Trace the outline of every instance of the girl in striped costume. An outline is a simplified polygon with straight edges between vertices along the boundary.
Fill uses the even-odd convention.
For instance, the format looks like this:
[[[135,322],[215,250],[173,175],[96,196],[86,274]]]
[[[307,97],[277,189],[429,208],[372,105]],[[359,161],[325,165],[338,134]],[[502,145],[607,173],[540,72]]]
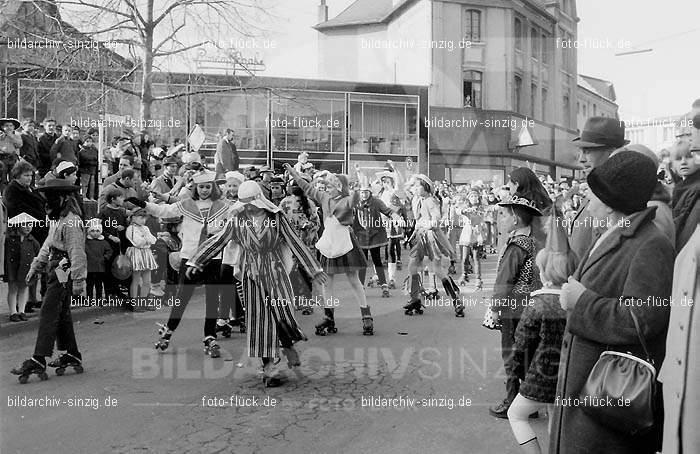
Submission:
[[[282,347],[290,368],[301,364],[293,343],[307,339],[296,320],[293,312],[295,293],[289,277],[294,257],[316,282],[322,285],[326,280],[326,276],[310,250],[296,234],[280,209],[264,197],[260,186],[252,181],[246,181],[238,188],[239,201],[228,211],[228,219],[222,231],[202,244],[188,262],[187,276],[193,278],[196,273],[204,271],[212,260],[228,245],[239,245],[238,266],[242,278],[246,304],[247,341],[249,357],[262,358],[265,386],[278,386],[282,381],[272,373],[272,366],[279,356],[278,346]]]

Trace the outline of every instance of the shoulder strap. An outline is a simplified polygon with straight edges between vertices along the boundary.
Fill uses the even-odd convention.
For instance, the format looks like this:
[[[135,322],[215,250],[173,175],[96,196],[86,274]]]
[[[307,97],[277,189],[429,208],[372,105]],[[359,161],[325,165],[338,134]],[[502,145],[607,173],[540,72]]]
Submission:
[[[646,356],[646,361],[653,365],[654,363],[650,355],[645,341],[643,337],[639,326],[639,322],[636,316],[633,311],[631,306],[628,306],[637,334],[643,349]]]

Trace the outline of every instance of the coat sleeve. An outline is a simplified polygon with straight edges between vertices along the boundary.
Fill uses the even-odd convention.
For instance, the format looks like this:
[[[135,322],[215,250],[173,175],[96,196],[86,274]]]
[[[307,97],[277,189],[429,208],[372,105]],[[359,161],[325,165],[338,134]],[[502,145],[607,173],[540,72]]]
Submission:
[[[182,215],[181,206],[181,201],[173,204],[158,204],[147,202],[146,205],[146,209],[148,213],[158,218],[168,218],[177,217]]]
[[[506,300],[512,292],[515,283],[519,275],[520,270],[524,263],[526,258],[526,252],[521,248],[513,244],[509,244],[506,248],[500,262],[494,286],[493,298],[495,306],[507,306],[508,302]]]
[[[308,247],[306,247],[298,236],[293,230],[286,217],[282,214],[278,214],[277,219],[280,224],[280,230],[285,241],[300,264],[309,275],[313,277],[322,272],[322,268],[311,252]]]
[[[48,234],[46,239],[42,245],[37,255],[34,259],[31,265],[31,269],[35,271],[39,271],[43,270],[48,262],[49,255],[50,251],[50,247],[54,237],[56,227],[55,223],[50,223],[49,230]]]
[[[81,281],[86,279],[87,273],[87,259],[85,251],[85,236],[83,230],[78,223],[79,219],[76,215],[64,225],[64,237],[65,245],[71,264],[71,276],[74,281]]]
[[[631,264],[619,297],[605,297],[599,294],[593,289],[587,289],[581,296],[569,316],[567,323],[568,331],[583,338],[606,345],[626,345],[639,343],[638,336],[630,312],[633,310],[639,321],[641,333],[647,341],[664,333],[668,327],[674,262],[674,250],[663,237],[658,236],[648,241],[643,242],[630,262]],[[664,300],[670,304],[656,305],[651,302]]]
[[[300,187],[305,193],[308,197],[312,199],[318,203],[322,205],[325,200],[330,198],[328,194],[322,191],[317,190],[312,184],[303,179],[300,178],[295,180]]]
[[[234,216],[227,221],[223,229],[213,236],[204,241],[198,248],[193,257],[187,263],[187,265],[196,267],[200,269],[219,254],[231,240],[235,243],[240,243],[236,233],[235,223],[238,223],[238,217]]]

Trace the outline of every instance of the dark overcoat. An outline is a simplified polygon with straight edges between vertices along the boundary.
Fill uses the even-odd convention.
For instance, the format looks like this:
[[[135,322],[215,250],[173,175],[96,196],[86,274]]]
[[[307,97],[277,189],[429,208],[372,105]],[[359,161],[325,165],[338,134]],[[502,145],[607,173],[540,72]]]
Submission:
[[[621,453],[636,454],[657,452],[661,429],[660,423],[643,436],[628,436],[600,423],[586,415],[579,406],[573,405],[601,353],[606,350],[629,352],[641,358],[645,357],[629,311],[634,310],[656,368],[660,369],[665,353],[665,342],[669,321],[674,259],[674,248],[668,239],[653,223],[655,206],[629,216],[629,223],[617,228],[590,254],[585,254],[573,276],[587,289],[578,300],[573,310],[568,312],[566,331],[563,339],[553,426],[550,439],[550,453],[604,453],[608,454]],[[657,414],[659,422],[662,416],[660,410]]]

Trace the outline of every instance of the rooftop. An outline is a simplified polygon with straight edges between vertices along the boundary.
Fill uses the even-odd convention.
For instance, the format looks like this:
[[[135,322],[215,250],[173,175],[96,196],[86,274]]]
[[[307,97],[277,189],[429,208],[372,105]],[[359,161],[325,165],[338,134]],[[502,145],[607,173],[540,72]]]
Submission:
[[[327,21],[317,24],[314,28],[320,31],[328,29],[351,26],[387,23],[391,20],[393,16],[399,13],[406,7],[415,2],[415,0],[356,0],[343,11],[335,17]]]

